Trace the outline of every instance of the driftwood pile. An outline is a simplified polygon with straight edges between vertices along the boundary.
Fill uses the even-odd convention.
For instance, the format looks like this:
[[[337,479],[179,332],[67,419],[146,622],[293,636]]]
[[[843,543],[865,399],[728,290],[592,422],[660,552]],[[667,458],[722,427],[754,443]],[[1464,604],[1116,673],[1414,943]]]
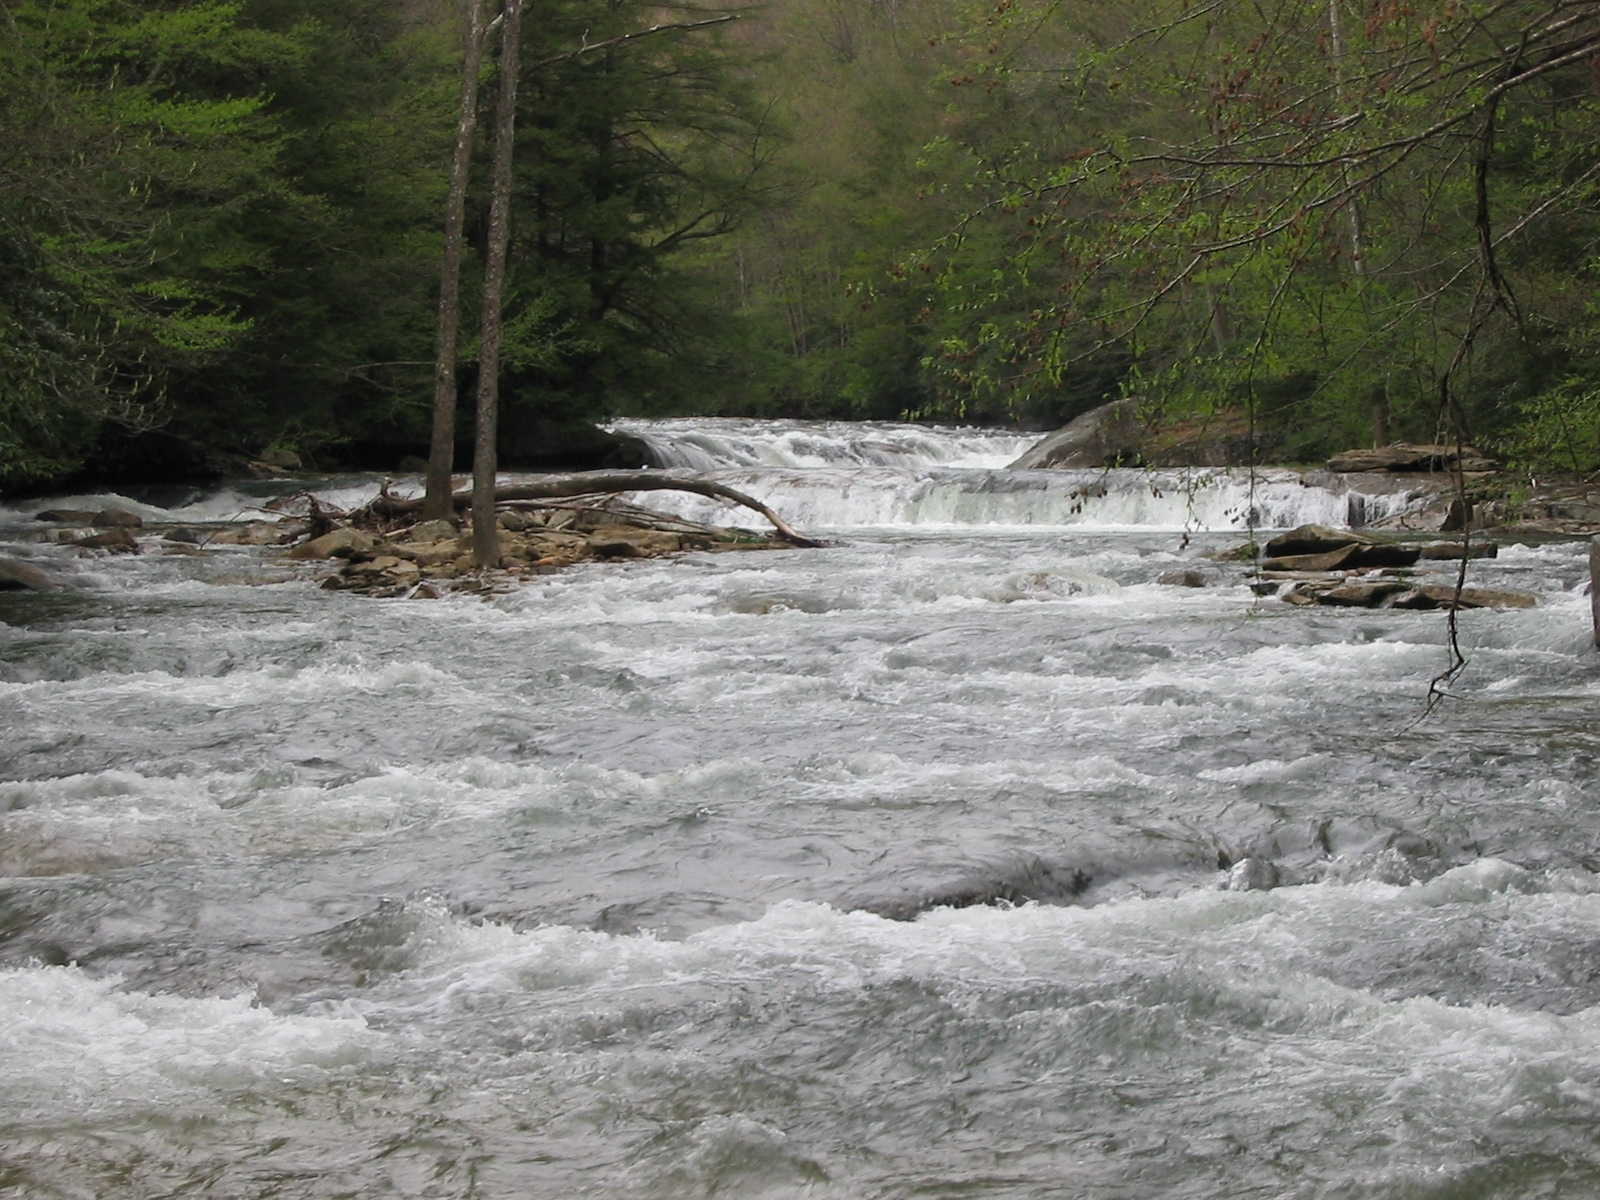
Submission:
[[[308,536],[288,551],[292,560],[340,559],[343,564],[322,586],[382,597],[436,598],[446,590],[501,591],[523,577],[549,573],[580,562],[657,557],[689,550],[718,551],[761,550],[823,544],[795,531],[765,504],[721,484],[648,472],[546,478],[496,491],[501,561],[488,573],[475,565],[470,529],[458,518],[419,521],[421,499],[396,498],[385,491],[363,508],[347,514],[335,512],[312,497],[302,497],[297,516]],[[762,514],[774,527],[770,535],[741,528],[706,525],[620,500],[618,492],[674,489],[729,501]],[[461,492],[454,497],[457,512],[469,507],[470,496]]]

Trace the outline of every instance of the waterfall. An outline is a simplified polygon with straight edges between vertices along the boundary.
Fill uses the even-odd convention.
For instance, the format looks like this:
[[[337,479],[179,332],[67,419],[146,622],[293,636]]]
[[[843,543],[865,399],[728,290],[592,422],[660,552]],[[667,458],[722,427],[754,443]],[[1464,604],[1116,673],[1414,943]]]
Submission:
[[[810,468],[864,466],[999,468],[1006,465],[1037,440],[1038,434],[970,427],[944,427],[885,422],[803,421],[730,418],[682,418],[662,420],[619,420],[610,427],[647,441],[664,466],[704,472],[736,467]]]

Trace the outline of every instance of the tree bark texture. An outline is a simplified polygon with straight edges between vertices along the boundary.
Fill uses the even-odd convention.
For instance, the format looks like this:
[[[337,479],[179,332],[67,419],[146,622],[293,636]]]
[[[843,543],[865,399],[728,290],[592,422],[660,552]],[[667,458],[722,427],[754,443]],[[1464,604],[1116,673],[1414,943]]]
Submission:
[[[480,569],[499,565],[498,529],[494,512],[499,391],[498,377],[502,324],[502,307],[511,215],[510,210],[517,88],[520,71],[521,0],[504,0],[499,79],[491,183],[491,198],[481,326],[472,502],[474,562]]]
[[[460,319],[460,275],[463,252],[465,202],[477,119],[478,87],[485,37],[484,0],[464,0],[465,31],[458,122],[447,197],[438,302],[433,418],[424,513],[429,520],[451,515],[451,477],[455,452],[456,380]]]

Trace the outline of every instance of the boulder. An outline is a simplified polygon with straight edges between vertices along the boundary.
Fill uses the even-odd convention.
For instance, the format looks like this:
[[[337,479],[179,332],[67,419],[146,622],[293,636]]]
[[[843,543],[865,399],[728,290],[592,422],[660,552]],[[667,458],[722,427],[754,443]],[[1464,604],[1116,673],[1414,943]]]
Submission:
[[[87,526],[93,524],[96,513],[91,511],[83,510],[45,510],[34,515],[36,520],[52,522],[61,524]]]
[[[1347,582],[1328,589],[1312,592],[1317,603],[1329,606],[1371,608],[1381,607],[1386,598],[1411,589],[1403,580],[1381,579],[1376,581]]]
[[[1392,609],[1424,611],[1436,610],[1440,607],[1439,602],[1420,588],[1411,588],[1386,598],[1384,606]]]
[[[387,575],[415,578],[420,574],[420,568],[415,563],[391,554],[380,554],[370,559],[350,563],[342,569],[342,573],[348,576],[364,576]]]
[[[1439,607],[1458,607],[1463,609],[1482,608],[1531,608],[1537,606],[1538,600],[1535,594],[1508,589],[1473,587],[1462,588],[1458,601],[1453,585],[1421,585],[1416,590],[1437,602]]]
[[[1324,571],[1365,569],[1375,567],[1408,567],[1414,565],[1421,556],[1421,548],[1398,545],[1373,544],[1352,544],[1326,553],[1291,555],[1264,559],[1260,566],[1265,570],[1296,571]]]
[[[116,528],[105,532],[74,540],[71,544],[79,548],[104,550],[114,553],[139,553],[139,544],[131,531],[126,528]]]
[[[675,552],[681,548],[681,540],[678,534],[626,526],[603,526],[595,530],[588,540],[590,550],[596,557],[605,558],[648,557]]]
[[[209,545],[278,545],[286,539],[286,531],[275,522],[253,521],[219,530],[205,539]]]
[[[1383,447],[1349,450],[1335,455],[1327,461],[1327,470],[1340,473],[1369,472],[1434,472],[1449,471],[1457,465],[1458,453],[1456,447],[1440,444],[1419,444],[1396,443]],[[1500,464],[1472,447],[1462,447],[1459,456],[1460,469],[1470,472],[1497,470]]]
[[[1319,605],[1338,607],[1387,608],[1407,610],[1430,610],[1442,608],[1528,608],[1537,606],[1537,597],[1533,594],[1506,589],[1464,588],[1458,599],[1452,584],[1420,584],[1393,578],[1340,581],[1331,585],[1325,581],[1302,581],[1294,583],[1280,598],[1298,606]]]
[[[1270,558],[1330,553],[1354,545],[1369,545],[1377,542],[1374,538],[1347,530],[1341,530],[1317,524],[1308,524],[1274,537],[1264,546],[1265,556]]]
[[[1280,869],[1269,859],[1252,856],[1241,859],[1230,868],[1220,884],[1222,890],[1237,891],[1265,891],[1278,887],[1282,881]]]
[[[29,590],[42,591],[57,590],[68,586],[53,576],[30,564],[14,559],[0,557],[0,590]]]
[[[497,516],[498,523],[501,528],[512,532],[519,532],[534,528],[543,528],[545,523],[538,514],[517,510],[503,511]]]
[[[392,544],[389,548],[398,555],[423,566],[438,566],[453,562],[461,552],[461,547],[453,537],[449,540],[425,543],[414,541],[410,541]]]
[[[142,517],[128,510],[116,507],[107,507],[94,514],[90,524],[100,528],[135,528],[142,527],[144,523]]]
[[[1192,569],[1179,569],[1166,572],[1157,577],[1156,584],[1192,588],[1205,588],[1212,584],[1214,578],[1202,570]]]
[[[1011,469],[1050,469],[1096,467],[1121,462],[1136,462],[1140,460],[1139,445],[1145,435],[1137,416],[1139,399],[1130,397],[1101,406],[1079,416],[1060,429],[1048,435],[1010,464]]]
[[[419,523],[406,532],[406,541],[416,543],[433,543],[455,539],[460,533],[459,525],[455,522],[443,519],[436,519]]]
[[[589,539],[577,534],[555,531],[548,531],[529,536],[525,542],[530,554],[540,561],[553,561],[557,563],[570,563],[578,561],[587,556],[590,544]]]
[[[330,532],[297,545],[290,550],[288,556],[293,559],[304,560],[338,557],[349,558],[358,555],[372,554],[378,545],[378,540],[365,532],[347,526],[337,528]]]

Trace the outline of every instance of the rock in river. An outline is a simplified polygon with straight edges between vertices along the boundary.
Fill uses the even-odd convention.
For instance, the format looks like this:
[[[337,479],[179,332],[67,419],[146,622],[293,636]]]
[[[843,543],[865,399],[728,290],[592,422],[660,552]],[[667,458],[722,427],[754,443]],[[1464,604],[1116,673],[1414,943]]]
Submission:
[[[30,564],[14,559],[0,557],[0,590],[56,590],[66,587],[64,583],[42,570]]]

